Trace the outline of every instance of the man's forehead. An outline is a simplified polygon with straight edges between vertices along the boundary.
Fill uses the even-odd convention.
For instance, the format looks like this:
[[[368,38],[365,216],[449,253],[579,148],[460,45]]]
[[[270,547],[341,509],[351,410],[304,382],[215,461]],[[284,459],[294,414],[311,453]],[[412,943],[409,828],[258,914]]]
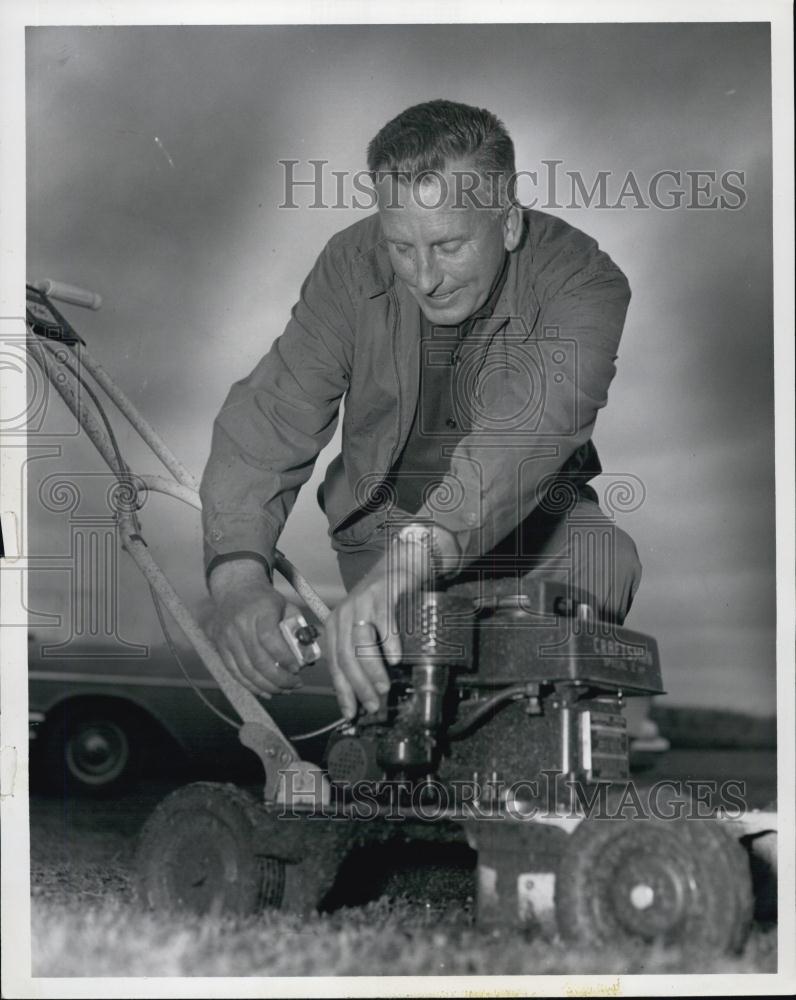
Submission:
[[[398,205],[379,203],[379,212],[383,227],[387,233],[393,232],[397,233],[412,230],[419,226],[426,232],[465,233],[472,231],[478,224],[477,211],[471,207],[461,208],[446,204],[437,205],[433,202],[421,206],[414,202],[402,202]]]
[[[386,173],[376,176],[375,185],[379,208],[382,212],[427,211],[462,214],[471,212],[477,205],[485,203],[484,190],[486,181],[470,162],[452,164],[442,170],[429,170],[410,178],[399,173]]]

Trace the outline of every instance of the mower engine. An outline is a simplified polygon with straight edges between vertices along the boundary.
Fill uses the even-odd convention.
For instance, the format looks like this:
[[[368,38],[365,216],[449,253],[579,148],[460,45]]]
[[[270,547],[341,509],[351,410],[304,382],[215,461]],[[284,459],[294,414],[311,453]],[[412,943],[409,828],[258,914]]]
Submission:
[[[376,713],[362,715],[352,726],[330,738],[326,761],[330,781],[339,788],[352,788],[359,782],[445,783],[455,789],[457,783],[472,783],[497,803],[508,798],[533,799],[539,795],[538,776],[553,773],[578,782],[615,782],[628,778],[628,742],[622,709],[625,697],[663,693],[656,641],[597,617],[591,596],[573,593],[560,583],[523,581],[523,593],[497,593],[487,605],[473,598],[477,585],[461,584],[448,590],[411,595],[399,608],[403,661],[391,670],[392,685]]]

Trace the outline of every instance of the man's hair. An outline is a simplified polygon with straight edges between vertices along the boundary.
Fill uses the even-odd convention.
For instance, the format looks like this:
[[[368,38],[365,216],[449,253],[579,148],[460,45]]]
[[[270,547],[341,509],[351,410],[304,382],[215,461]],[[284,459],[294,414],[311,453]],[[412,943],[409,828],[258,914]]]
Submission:
[[[373,180],[386,175],[398,175],[402,180],[411,181],[430,172],[440,173],[456,161],[469,159],[482,179],[487,182],[499,179],[500,202],[504,191],[513,199],[515,164],[514,144],[502,121],[488,110],[441,99],[437,99],[410,107],[387,123],[370,142],[367,149],[368,169]]]

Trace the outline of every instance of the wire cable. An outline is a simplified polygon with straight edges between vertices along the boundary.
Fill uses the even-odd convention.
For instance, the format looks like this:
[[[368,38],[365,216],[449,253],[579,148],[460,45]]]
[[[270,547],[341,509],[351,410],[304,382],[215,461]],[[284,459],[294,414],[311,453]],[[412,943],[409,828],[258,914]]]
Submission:
[[[182,660],[175,642],[168,629],[163,611],[162,603],[150,584],[149,588],[158,620],[168,649],[189,685],[207,707],[226,724],[237,730],[241,729],[241,723],[237,722],[216,707],[202,691],[190,676]]]
[[[123,486],[129,486],[134,476],[122,455],[117,438],[107,413],[93,388],[78,367],[67,361],[60,362],[68,369],[87,393],[104,425],[117,461],[118,469],[113,470],[118,482]],[[168,649],[185,679],[193,691],[212,712],[228,725],[236,729],[240,729],[240,724],[214,706],[191,677],[183,662],[176,644],[168,628],[160,599],[152,586],[148,585],[149,591],[160,626]],[[137,533],[141,534],[141,523],[136,511],[132,510],[130,514]]]
[[[343,717],[340,718],[331,723],[312,731],[301,734],[293,735],[288,737],[291,741],[296,742],[310,739],[343,727],[345,725],[350,724],[350,721]]]
[[[514,685],[504,689],[485,701],[468,715],[448,728],[447,737],[452,740],[460,739],[476,724],[500,705],[507,701],[518,700],[526,696],[528,692],[525,685]]]

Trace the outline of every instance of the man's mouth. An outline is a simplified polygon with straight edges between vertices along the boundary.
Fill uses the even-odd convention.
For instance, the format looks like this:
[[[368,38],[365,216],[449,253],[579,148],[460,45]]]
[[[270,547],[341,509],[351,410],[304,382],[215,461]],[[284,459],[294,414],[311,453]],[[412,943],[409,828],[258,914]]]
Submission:
[[[426,298],[435,303],[442,303],[450,299],[459,289],[455,289],[445,293],[436,293],[427,295]]]

